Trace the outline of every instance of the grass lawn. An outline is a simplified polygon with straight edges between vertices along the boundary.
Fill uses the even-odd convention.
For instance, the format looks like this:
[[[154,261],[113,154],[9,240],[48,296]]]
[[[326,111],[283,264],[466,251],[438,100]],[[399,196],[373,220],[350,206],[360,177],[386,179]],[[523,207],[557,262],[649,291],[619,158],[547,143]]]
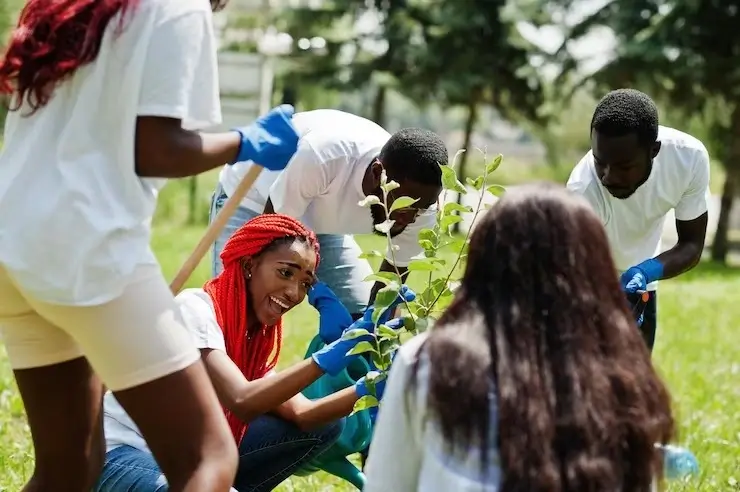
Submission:
[[[734,325],[740,318],[740,302],[736,299],[740,287],[740,270],[717,267],[704,263],[697,269],[681,278],[664,282],[660,290],[659,329],[655,360],[671,388],[677,413],[681,422],[680,441],[688,445],[698,456],[703,471],[699,480],[686,485],[672,485],[670,491],[686,490],[717,491],[740,490],[740,350],[740,333]],[[0,492],[19,490],[32,471],[33,456],[22,405],[3,351],[0,350]],[[203,232],[203,226],[187,227],[166,227],[160,220],[156,230],[155,247],[168,277],[172,278]],[[315,333],[318,318],[312,308],[305,303],[287,315],[285,342],[280,366],[285,367],[301,359],[309,341]],[[291,479],[278,489],[283,492],[349,491],[354,489],[323,473],[309,477]],[[208,278],[210,259],[205,259],[190,281],[190,286],[198,286]],[[363,237],[360,244],[367,249],[381,249],[377,237]],[[411,278],[411,287],[418,287],[421,278]]]

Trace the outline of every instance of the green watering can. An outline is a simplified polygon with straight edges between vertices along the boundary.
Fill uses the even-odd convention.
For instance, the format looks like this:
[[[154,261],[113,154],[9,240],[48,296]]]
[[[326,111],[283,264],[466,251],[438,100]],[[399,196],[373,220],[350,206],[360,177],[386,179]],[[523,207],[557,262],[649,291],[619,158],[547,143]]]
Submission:
[[[346,424],[339,438],[332,446],[298,470],[295,474],[301,476],[306,476],[322,470],[340,478],[352,484],[359,490],[363,489],[365,482],[365,477],[362,471],[347,459],[349,455],[357,453],[365,449],[370,443],[372,437],[373,425],[367,410],[363,410],[346,418]],[[303,394],[310,399],[317,399],[330,395],[353,385],[370,371],[370,367],[367,361],[361,357],[356,357],[348,367],[336,376],[324,375],[303,390]],[[317,334],[310,343],[305,356],[307,358],[326,345]]]

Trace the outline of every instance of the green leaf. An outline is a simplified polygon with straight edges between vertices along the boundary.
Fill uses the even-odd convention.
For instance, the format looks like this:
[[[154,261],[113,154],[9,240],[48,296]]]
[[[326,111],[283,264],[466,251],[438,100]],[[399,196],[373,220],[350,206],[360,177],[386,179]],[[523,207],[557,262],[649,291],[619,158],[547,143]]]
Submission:
[[[383,234],[388,234],[395,223],[395,220],[386,219],[386,220],[381,223],[374,226],[375,230]]]
[[[382,204],[380,198],[375,195],[368,195],[362,200],[358,202],[358,205],[362,207],[369,207],[373,205],[378,205]]]
[[[359,328],[348,330],[343,333],[341,339],[344,340],[351,340],[359,337],[366,336],[373,336],[368,330]]]
[[[418,241],[420,246],[425,250],[428,250],[432,251],[436,248],[432,241],[424,239],[422,239]]]
[[[377,335],[382,339],[396,339],[399,337],[399,333],[395,330],[391,328],[384,324],[379,324],[376,330]]]
[[[414,317],[412,316],[405,316],[403,317],[404,329],[407,331],[412,332],[412,333],[416,331],[416,321]]]
[[[446,231],[450,229],[448,228],[454,224],[462,221],[462,217],[455,215],[447,215],[442,218],[440,222],[440,227]]]
[[[377,398],[371,395],[365,395],[356,401],[353,407],[352,414],[368,409],[376,407],[379,405]]]
[[[400,184],[392,180],[386,183],[381,185],[381,190],[382,188],[385,193],[388,193],[400,187]]]
[[[381,356],[378,352],[372,352],[370,357],[373,364],[378,368],[382,370],[387,370],[390,365],[390,358]]]
[[[490,174],[497,170],[501,163],[503,158],[503,154],[499,154],[494,160],[486,165],[485,171],[486,175]]]
[[[358,258],[363,259],[380,258],[384,257],[382,253],[376,250],[370,250],[372,251],[364,252],[358,256]]]
[[[409,310],[411,314],[415,317],[422,317],[427,315],[427,311],[425,307],[418,301],[416,300],[409,303]]]
[[[475,189],[478,190],[482,189],[484,182],[484,177],[482,176],[478,176],[478,177],[474,179],[470,178],[471,177],[466,178],[466,183],[471,186]]]
[[[393,282],[401,285],[401,279],[397,273],[393,272],[379,272],[369,275],[364,278],[363,282],[375,281],[383,284],[387,286],[388,285]]]
[[[467,248],[468,242],[464,237],[454,237],[444,242],[442,245],[440,245],[439,249],[449,249],[457,253],[461,252]]]
[[[399,209],[408,208],[420,200],[413,198],[407,196],[402,196],[395,199],[392,204],[390,208],[389,213]]]
[[[439,166],[442,170],[442,184],[444,189],[449,190],[455,191],[462,194],[466,194],[467,191],[463,184],[458,180],[454,169],[448,166]]]
[[[428,328],[430,323],[429,323],[429,318],[426,317],[422,318],[417,318],[415,327],[418,333],[424,333]]]
[[[408,271],[423,271],[428,272],[440,270],[440,266],[436,263],[430,258],[425,258],[423,259],[414,259],[409,262],[408,267]]]
[[[491,185],[486,188],[486,191],[497,197],[501,197],[503,196],[505,192],[505,188],[503,186],[499,185]]]
[[[399,295],[400,284],[393,282],[387,285],[378,291],[373,306],[374,308],[372,316],[372,321],[376,323],[385,310],[394,302]]]
[[[356,346],[349,350],[346,354],[348,356],[360,354],[368,352],[372,352],[376,350],[374,346],[370,342],[364,341],[360,341]]]
[[[449,202],[444,204],[443,213],[445,215],[449,215],[454,212],[465,213],[469,213],[473,212],[473,208],[469,206],[456,203],[457,202]]]
[[[438,237],[437,233],[433,229],[427,228],[423,228],[418,235],[418,240],[427,240],[431,242],[436,244]]]

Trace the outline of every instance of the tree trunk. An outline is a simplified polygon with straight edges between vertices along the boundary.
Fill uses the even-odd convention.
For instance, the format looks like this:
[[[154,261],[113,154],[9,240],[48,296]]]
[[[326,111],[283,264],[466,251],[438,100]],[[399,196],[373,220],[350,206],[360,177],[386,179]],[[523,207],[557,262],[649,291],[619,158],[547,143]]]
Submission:
[[[376,93],[373,101],[372,110],[372,115],[371,119],[376,123],[382,127],[385,127],[386,107],[386,101],[387,89],[383,86],[379,86]]]
[[[478,93],[474,91],[469,102],[467,107],[468,115],[465,126],[463,147],[465,151],[460,157],[459,166],[457,173],[460,180],[465,184],[466,170],[466,166],[468,157],[471,152],[470,146],[478,114],[478,103],[479,97]],[[453,233],[457,235],[460,231],[461,222],[458,222],[453,225]],[[462,204],[463,195],[459,193],[457,197],[457,203]]]
[[[740,102],[733,110],[729,135],[727,158],[725,164],[726,175],[720,204],[720,210],[714,239],[711,249],[711,260],[725,264],[729,250],[730,217],[740,175]]]
[[[715,234],[711,249],[711,258],[713,261],[725,264],[729,250],[729,240],[730,218],[735,192],[734,179],[728,174],[724,182],[720,205],[720,210]]]

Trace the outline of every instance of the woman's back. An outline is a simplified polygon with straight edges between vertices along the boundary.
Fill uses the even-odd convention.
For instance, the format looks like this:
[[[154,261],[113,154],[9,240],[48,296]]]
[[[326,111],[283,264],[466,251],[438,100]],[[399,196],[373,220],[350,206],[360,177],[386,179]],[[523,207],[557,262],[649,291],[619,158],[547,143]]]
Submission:
[[[139,178],[134,171],[136,116],[147,115],[182,119],[193,128],[209,126],[220,121],[214,41],[209,3],[203,0],[139,0],[121,17],[120,12],[108,23],[97,58],[57,86],[47,104],[32,113],[27,103],[8,115],[4,147],[0,156],[0,210],[9,211],[0,217],[0,263],[26,291],[40,299],[65,304],[96,304],[115,297],[122,284],[122,277],[130,274],[138,264],[156,262],[149,249],[150,220],[156,206],[156,195],[165,180]],[[191,52],[184,61],[180,55],[185,49]],[[183,27],[188,28],[189,37],[182,37]]]
[[[442,462],[461,463],[452,456],[472,458],[473,450],[480,453],[478,473],[489,473],[468,491],[582,492],[647,492],[662,469],[660,455],[654,444],[668,442],[674,431],[668,393],[651,364],[650,356],[619,285],[603,227],[587,203],[556,186],[529,185],[510,190],[482,219],[472,234],[465,274],[453,302],[426,337],[416,349],[403,346],[390,376],[368,463],[368,492],[379,491],[378,484],[393,490],[429,490],[419,483],[444,468]],[[403,447],[399,426],[407,425],[418,436],[427,436],[429,427],[437,429],[445,445],[437,446],[427,441],[400,457],[391,450]],[[409,483],[392,482],[393,460],[412,462],[405,473]],[[394,395],[423,395],[405,405],[391,405]],[[455,468],[458,478],[471,470],[471,463]],[[429,460],[435,449],[443,449],[442,459]],[[401,356],[412,349],[419,353],[410,360]],[[443,480],[440,476],[429,481],[435,484]]]

